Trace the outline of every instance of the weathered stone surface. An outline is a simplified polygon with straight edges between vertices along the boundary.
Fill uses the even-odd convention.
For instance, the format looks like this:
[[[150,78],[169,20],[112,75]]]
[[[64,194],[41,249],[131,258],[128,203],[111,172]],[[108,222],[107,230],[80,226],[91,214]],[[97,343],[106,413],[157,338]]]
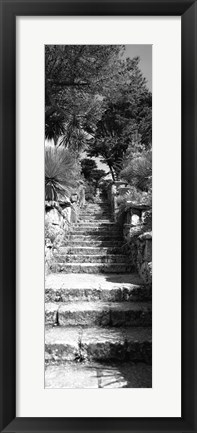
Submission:
[[[139,269],[139,274],[145,283],[150,285],[152,281],[152,262],[143,262],[140,268]]]
[[[152,240],[152,232],[145,232],[139,236],[140,241],[141,240],[145,240],[150,239]]]
[[[144,363],[140,363],[136,364],[132,363],[126,363],[116,364],[112,363],[108,364],[99,364],[98,362],[86,363],[71,363],[67,362],[63,364],[47,366],[45,376],[45,388],[73,388],[78,389],[107,388],[150,388],[152,385],[152,367]]]
[[[151,355],[152,351],[151,346],[151,329],[138,327],[139,328],[104,328],[100,327],[84,328],[56,327],[51,329],[46,330],[45,337],[45,342],[46,360],[61,362],[67,360],[94,360],[124,360],[129,359],[136,362],[145,360],[147,363],[151,363]]]
[[[116,222],[108,221],[106,221],[102,219],[102,220],[95,221],[91,222],[91,221],[86,222],[82,221],[79,220],[76,224],[73,225],[73,228],[78,228],[82,229],[85,228],[98,229],[102,227],[105,228],[114,228],[118,227]]]
[[[80,347],[79,343],[80,339],[80,329],[76,328],[66,328],[57,327],[53,328],[46,329],[45,334],[45,359],[48,361],[62,361],[66,360],[66,361],[78,359],[80,356]]]
[[[94,215],[88,214],[80,215],[80,218],[78,219],[78,223],[96,223],[96,224],[102,221],[102,223],[107,223],[114,222],[114,221],[110,216],[110,215],[105,213],[105,214],[98,215]]]
[[[114,302],[110,303],[100,302],[79,302],[71,303],[61,305],[58,310],[58,324],[61,326],[110,326],[151,326],[151,303],[132,303],[124,302],[118,303]]]
[[[79,242],[84,241],[88,241],[93,242],[98,240],[99,241],[108,241],[112,240],[117,241],[122,241],[122,238],[119,233],[113,233],[109,235],[109,233],[106,235],[95,234],[89,235],[82,235],[75,233],[77,234],[67,234],[65,238],[65,241],[75,241]]]
[[[92,224],[88,223],[90,224],[80,224],[73,226],[71,231],[68,233],[79,234],[91,234],[96,235],[100,234],[103,235],[107,235],[117,233],[121,233],[121,228],[113,223],[113,225],[111,224]]]
[[[46,302],[63,302],[86,301],[90,301],[119,302],[123,301],[130,302],[134,302],[147,301],[151,300],[151,293],[149,289],[145,286],[130,285],[128,288],[115,286],[110,288],[107,285],[100,288],[76,288],[64,288],[58,289],[54,288],[45,288],[45,298]]]
[[[137,273],[125,274],[110,274],[106,275],[98,274],[93,275],[89,274],[79,274],[77,277],[71,273],[66,275],[58,274],[51,274],[46,277],[46,288],[52,288],[50,287],[56,288],[57,291],[60,288],[65,288],[69,287],[76,288],[95,288],[100,287],[104,284],[106,287],[111,288],[114,286],[129,288],[129,285],[141,285],[142,281]]]
[[[56,272],[75,273],[79,274],[80,273],[94,273],[92,274],[99,273],[130,273],[135,270],[134,269],[130,264],[122,263],[112,263],[114,264],[106,263],[77,263],[74,262],[70,263],[52,263],[51,268],[52,272]]]
[[[57,315],[58,305],[57,303],[53,303],[49,302],[45,304],[45,324],[52,325],[58,324],[57,323]]]
[[[98,255],[103,254],[101,255],[120,254],[120,256],[122,252],[122,248],[120,247],[99,247],[93,246],[95,247],[85,246],[78,246],[74,247],[60,247],[59,250],[59,254],[61,254],[68,255],[66,254],[73,255]]]
[[[92,365],[92,367],[84,365],[78,364],[74,364],[67,363],[64,365],[58,365],[47,366],[45,376],[45,388],[51,388],[55,389],[66,388],[90,389],[94,388],[98,388],[98,384],[97,371]]]
[[[152,388],[152,367],[144,363],[125,363],[125,362],[118,365],[116,364],[99,366],[97,365],[97,375],[99,383],[99,388],[109,389],[112,388]]]
[[[64,245],[68,247],[85,247],[85,246],[89,247],[90,245],[94,245],[94,247],[98,247],[98,246],[106,248],[105,247],[113,248],[111,247],[120,247],[123,245],[123,241],[121,240],[113,240],[115,239],[107,240],[94,240],[94,242],[91,241],[93,240],[84,240],[79,242],[79,241],[75,239],[76,240],[65,240],[62,242],[62,246]]]
[[[84,207],[79,216],[77,211],[75,219],[71,218],[75,223],[61,242],[61,246],[53,250],[53,262],[49,269],[55,273],[47,276],[45,292],[46,300],[46,322],[49,326],[46,330],[45,340],[46,344],[46,387],[53,388],[107,388],[136,387],[151,386],[151,370],[150,366],[152,354],[151,335],[151,294],[149,289],[150,285],[143,285],[145,269],[142,276],[143,280],[137,275],[132,273],[139,254],[150,265],[149,261],[151,253],[149,235],[139,238],[142,227],[140,209],[135,228],[128,227],[124,234],[129,238],[135,239],[135,249],[131,244],[134,260],[129,261],[124,240],[119,226],[111,220],[110,210],[107,204],[95,203]],[[138,362],[145,362],[146,366],[137,371]],[[136,238],[140,246],[137,250]]]
[[[104,326],[108,326],[110,323],[110,309],[108,304],[101,303],[95,302],[97,303],[85,302],[78,302],[74,303],[70,303],[66,304],[60,306],[58,312],[58,321],[60,326],[88,326],[93,325]]]
[[[81,342],[81,353],[83,358],[89,360],[93,359],[98,360],[105,360],[109,359],[122,360],[129,359],[136,362],[143,360],[146,354],[146,362],[151,363],[151,330],[147,328],[124,328],[110,328],[106,329],[98,328],[89,328],[83,331]]]
[[[85,301],[103,301],[107,302],[136,301],[146,301],[151,299],[151,293],[146,287],[140,285],[141,281],[138,275],[134,274],[99,274],[101,275],[93,274],[78,274],[77,276],[74,274],[50,274],[46,277],[45,296],[46,302],[62,302]]]
[[[123,255],[117,254],[103,254],[105,255],[100,254],[95,255],[91,254],[92,255],[86,254],[88,255],[82,254],[76,254],[78,255],[70,254],[55,254],[54,257],[55,260],[58,264],[58,262],[63,263],[70,263],[74,262],[79,263],[127,263],[129,264],[129,260],[127,256],[122,254]]]

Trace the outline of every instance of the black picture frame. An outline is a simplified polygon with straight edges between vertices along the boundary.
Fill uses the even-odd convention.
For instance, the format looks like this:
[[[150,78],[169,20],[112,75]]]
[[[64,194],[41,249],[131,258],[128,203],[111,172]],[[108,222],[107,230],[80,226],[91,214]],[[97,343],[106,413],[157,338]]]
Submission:
[[[197,277],[196,255],[197,237],[197,187],[197,83],[197,2],[193,0],[159,0],[97,1],[33,0],[20,1],[16,0],[0,0],[1,14],[1,97],[1,147],[0,185],[1,193],[0,218],[0,306],[1,310],[0,317],[1,324],[0,355],[0,430],[6,432],[57,432],[61,431],[70,432],[80,431],[103,432],[121,431],[140,432],[197,432],[197,293],[196,289]],[[15,369],[16,349],[16,338],[15,334],[16,324],[16,195],[15,187],[16,183],[16,156],[17,150],[15,142],[16,112],[15,53],[15,24],[17,16],[46,16],[76,15],[104,15],[172,16],[181,15],[182,25],[182,414],[181,418],[42,418],[16,418],[16,373]]]

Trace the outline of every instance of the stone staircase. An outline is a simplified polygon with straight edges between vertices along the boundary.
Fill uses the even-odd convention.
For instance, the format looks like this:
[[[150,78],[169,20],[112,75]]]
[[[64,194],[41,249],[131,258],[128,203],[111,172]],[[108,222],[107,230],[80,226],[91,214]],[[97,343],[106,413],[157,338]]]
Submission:
[[[108,205],[102,202],[88,205],[81,211],[79,222],[73,226],[70,232],[66,233],[62,244],[54,258],[50,273],[46,278],[45,294],[46,298],[45,309],[45,316],[46,330],[45,334],[46,356],[46,363],[45,386],[51,388],[92,388],[125,387],[151,387],[151,300],[149,290],[142,285],[139,278],[130,264],[128,258],[123,252],[122,246],[123,242],[119,226],[111,220],[111,213]]]

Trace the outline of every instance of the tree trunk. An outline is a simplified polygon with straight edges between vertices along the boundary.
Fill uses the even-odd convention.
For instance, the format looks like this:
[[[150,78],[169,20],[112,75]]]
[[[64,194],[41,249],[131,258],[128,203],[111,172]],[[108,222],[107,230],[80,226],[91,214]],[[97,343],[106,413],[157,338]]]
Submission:
[[[113,181],[115,181],[115,177],[114,172],[112,167],[108,162],[108,166],[109,166],[112,177]]]
[[[58,136],[54,136],[54,145],[57,146],[58,140]]]

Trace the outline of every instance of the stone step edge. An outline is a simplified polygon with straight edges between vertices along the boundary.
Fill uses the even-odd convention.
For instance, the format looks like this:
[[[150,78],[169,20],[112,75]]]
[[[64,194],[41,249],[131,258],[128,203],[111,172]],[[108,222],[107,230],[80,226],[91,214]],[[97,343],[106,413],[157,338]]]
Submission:
[[[68,251],[66,254],[59,253],[55,253],[54,256],[55,259],[60,261],[60,263],[69,263],[70,258],[75,263],[103,263],[103,264],[107,263],[111,264],[118,263],[125,263],[129,264],[129,257],[125,254],[115,254],[117,253],[111,254],[100,254],[75,254]],[[103,261],[102,262],[99,260],[103,259]],[[64,260],[63,262],[61,261]]]
[[[126,302],[89,302],[84,301],[80,302],[75,302],[53,303],[51,302],[45,303],[45,324],[64,326],[87,326],[94,325],[118,327],[123,326],[150,326],[152,318],[152,306],[151,302],[130,303]]]
[[[45,334],[45,360],[49,362],[58,361],[78,361],[95,359],[102,360],[110,359],[121,360],[128,359],[135,362],[141,361],[151,363],[152,353],[152,332],[151,328],[117,328],[101,328],[94,327],[83,329],[81,327],[75,328],[71,327],[65,328],[61,327],[47,328]]]
[[[50,282],[50,284],[46,282],[45,293],[45,298],[46,302],[74,302],[72,301],[81,302],[85,301],[88,302],[131,302],[142,302],[151,301],[152,297],[150,288],[136,284],[117,284],[110,287],[104,284],[100,286],[92,284],[91,286],[85,285],[81,287],[78,285],[81,284],[76,282],[75,287],[62,287],[61,284],[54,287]]]
[[[97,247],[83,246],[79,247],[81,246],[77,246],[72,248],[74,250],[80,249],[84,250],[84,252],[87,250],[93,251],[94,250],[100,251],[102,252],[103,250],[107,252],[111,249],[113,250],[117,248],[113,246],[114,247]],[[67,250],[65,249],[71,248],[69,247],[64,246],[66,247],[64,247],[60,246],[58,251]],[[122,247],[117,247],[120,248]],[[68,251],[64,251],[66,252]]]
[[[152,302],[138,302],[132,303],[124,302],[110,302],[102,301],[92,302],[82,301],[80,302],[63,302],[59,304],[58,303],[50,302],[45,303],[45,313],[48,309],[49,312],[58,312],[60,309],[66,311],[79,312],[79,311],[83,312],[92,311],[147,311],[152,311]]]
[[[114,248],[115,246],[119,247],[123,246],[123,241],[107,240],[108,241],[98,240],[94,240],[94,246],[100,246],[104,248]],[[63,240],[61,248],[63,247],[70,246],[79,246],[77,247],[89,246],[90,244],[90,240],[79,240],[81,241],[75,240]]]
[[[64,241],[72,241],[76,240],[83,241],[90,240],[93,242],[98,240],[99,241],[108,241],[112,240],[123,241],[122,237],[118,234],[112,235],[109,234],[105,236],[106,235],[100,235],[95,232],[93,235],[93,233],[88,235],[82,234],[75,234],[69,233],[64,236]]]
[[[111,228],[116,227],[114,228],[122,227],[119,224],[113,221],[98,220],[97,222],[91,222],[89,223],[93,225],[90,227],[96,227],[101,228],[99,227],[103,225],[103,228],[107,228],[107,227]],[[88,223],[86,223],[82,221],[79,220],[78,222],[72,224],[72,227],[76,227],[77,228],[82,226],[83,224],[86,227],[88,227]]]
[[[75,267],[79,266],[84,267],[98,267],[98,268],[103,266],[108,267],[112,267],[110,266],[116,267],[120,266],[121,267],[125,266],[126,267],[130,266],[132,269],[132,264],[131,266],[128,262],[112,263],[102,263],[98,262],[93,263],[75,262],[58,262],[54,263],[57,264],[60,266],[66,266],[70,267],[71,266]]]

